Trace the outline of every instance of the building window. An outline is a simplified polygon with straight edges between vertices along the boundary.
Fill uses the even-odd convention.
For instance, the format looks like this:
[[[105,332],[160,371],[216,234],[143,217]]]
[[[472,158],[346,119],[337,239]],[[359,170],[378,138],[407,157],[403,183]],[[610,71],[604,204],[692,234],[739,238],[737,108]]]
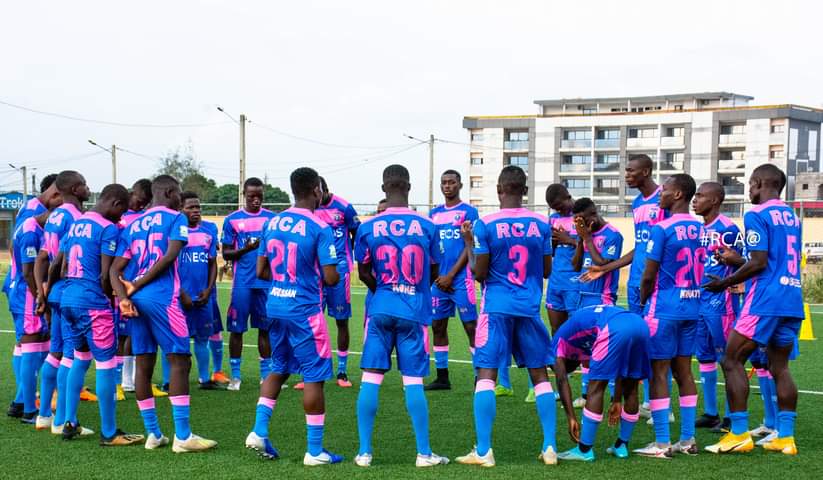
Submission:
[[[772,124],[770,130],[771,133],[784,133],[785,131],[785,125],[784,123],[781,123],[777,124]]]
[[[529,135],[528,131],[506,131],[506,139],[504,142],[504,150],[528,150],[529,146]]]
[[[585,115],[591,115],[596,114],[598,113],[597,108],[596,106],[585,105],[581,105],[577,108]]]
[[[732,175],[718,175],[718,181],[724,188],[726,195],[743,195],[744,191],[743,174],[736,174]]]
[[[508,165],[511,165],[528,168],[528,156],[524,155],[512,155],[508,157],[507,162]]]
[[[777,159],[781,159],[785,158],[784,148],[780,147],[778,148],[771,148],[769,154],[769,158],[773,160]]]
[[[470,180],[470,187],[473,188],[478,188],[482,187],[482,177],[471,177]]]
[[[561,183],[568,189],[569,193],[573,196],[579,197],[586,196],[590,195],[591,191],[591,184],[590,179],[578,178],[569,178],[561,180]]]
[[[483,165],[484,161],[483,157],[481,156],[472,156],[471,159],[471,165]]]
[[[619,191],[620,181],[618,178],[599,178],[595,180],[595,185],[593,194],[596,196],[615,196],[619,195]]]
[[[481,133],[471,133],[471,142],[483,142],[484,138],[483,134]]]
[[[619,162],[620,162],[618,154],[597,154],[595,163],[594,168],[595,171],[615,171],[619,170]]]
[[[685,131],[684,127],[666,127],[666,137],[683,137],[684,135],[684,131]]]
[[[592,133],[590,129],[585,130],[568,130],[564,131],[564,140],[592,140]]]
[[[529,136],[528,131],[508,131],[508,141],[529,141]]]
[[[809,185],[805,183],[803,184],[802,185],[802,190],[808,190]]]
[[[591,165],[591,155],[563,155],[560,167],[560,172],[586,172],[590,171]]]
[[[619,129],[598,129],[597,132],[597,139],[605,140],[612,139],[620,139],[620,133]]]
[[[610,109],[610,112],[614,113],[623,112],[628,112],[628,108],[626,107],[614,107]]]
[[[628,133],[628,138],[652,138],[657,137],[658,132],[656,128],[629,128]]]
[[[660,168],[661,171],[668,170],[683,171],[684,167],[685,152],[665,152],[665,160],[661,163]]]
[[[683,105],[681,104],[676,104],[678,105],[674,105],[674,110],[677,111],[682,111],[683,109]]]
[[[718,170],[726,170],[745,169],[745,150],[721,150],[719,153]]]
[[[740,135],[746,133],[746,128],[745,124],[738,124],[736,125],[722,125],[720,128],[720,135]]]

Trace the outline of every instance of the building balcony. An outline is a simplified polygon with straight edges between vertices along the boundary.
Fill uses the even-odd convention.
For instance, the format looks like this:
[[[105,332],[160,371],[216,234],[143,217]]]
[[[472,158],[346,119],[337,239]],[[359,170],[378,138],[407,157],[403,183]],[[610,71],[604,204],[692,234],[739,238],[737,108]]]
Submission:
[[[770,133],[769,141],[770,145],[783,145],[787,139],[787,135],[785,133],[781,132],[782,133]]]
[[[594,165],[594,172],[616,172],[620,170],[620,163],[597,163],[597,161]]]
[[[528,151],[529,147],[529,142],[521,140],[519,141],[504,141],[504,150]]]
[[[592,149],[592,139],[580,140],[571,140],[563,139],[561,142],[561,149]]]
[[[593,191],[593,196],[600,197],[615,197],[619,196],[619,187],[595,187]]]
[[[594,145],[595,149],[619,149],[620,145],[620,139],[596,139]]]
[[[720,134],[718,142],[719,146],[731,146],[746,145],[746,134]]]
[[[684,137],[680,136],[678,137],[661,137],[661,147],[677,147],[681,148],[684,147]]]
[[[661,161],[659,167],[660,171],[666,171],[683,172],[684,163],[681,161]]]
[[[744,187],[743,183],[738,185],[724,185],[724,190],[726,195],[743,195],[744,193]]]
[[[657,148],[659,139],[656,137],[644,137],[642,138],[628,138],[626,145],[627,149],[636,149],[641,148],[645,149],[652,148]]]
[[[569,173],[573,172],[580,173],[587,173],[591,171],[591,163],[574,164],[560,163],[560,173]]]
[[[568,188],[568,191],[571,196],[577,198],[587,197],[591,195],[591,189],[589,188]]]
[[[718,160],[718,171],[740,171],[745,170],[745,160],[739,159],[734,159],[730,160]]]

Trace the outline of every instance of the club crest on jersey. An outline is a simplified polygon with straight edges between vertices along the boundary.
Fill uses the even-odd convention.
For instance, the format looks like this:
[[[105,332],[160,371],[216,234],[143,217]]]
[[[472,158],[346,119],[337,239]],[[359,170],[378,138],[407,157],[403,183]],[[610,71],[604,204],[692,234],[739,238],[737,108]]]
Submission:
[[[180,226],[179,229],[179,235],[182,237],[187,238],[188,236],[188,227],[186,226]]]
[[[336,248],[333,244],[329,246],[329,255],[331,259],[337,258]]]
[[[37,257],[37,253],[38,253],[35,247],[31,246],[26,248],[26,256],[29,258],[33,258]]]

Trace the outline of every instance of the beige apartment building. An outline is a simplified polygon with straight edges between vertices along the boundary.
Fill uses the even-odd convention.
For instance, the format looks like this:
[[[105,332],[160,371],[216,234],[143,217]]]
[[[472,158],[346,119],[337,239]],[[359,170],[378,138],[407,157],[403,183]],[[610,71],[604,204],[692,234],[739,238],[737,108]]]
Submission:
[[[544,205],[544,189],[551,183],[562,182],[575,197],[591,196],[606,213],[622,214],[637,193],[625,185],[623,170],[629,156],[642,153],[649,155],[655,163],[655,175],[659,183],[674,173],[690,173],[698,183],[714,179],[725,187],[730,213],[738,213],[747,199],[748,177],[758,165],[771,161],[788,174],[787,199],[795,199],[797,174],[820,171],[820,134],[823,110],[788,104],[756,106],[750,104],[754,97],[726,92],[709,92],[637,97],[536,100],[537,114],[517,116],[465,116],[462,123],[469,136],[469,198],[472,204],[489,211],[497,205],[496,179],[503,165],[519,165],[529,173],[529,205]]]

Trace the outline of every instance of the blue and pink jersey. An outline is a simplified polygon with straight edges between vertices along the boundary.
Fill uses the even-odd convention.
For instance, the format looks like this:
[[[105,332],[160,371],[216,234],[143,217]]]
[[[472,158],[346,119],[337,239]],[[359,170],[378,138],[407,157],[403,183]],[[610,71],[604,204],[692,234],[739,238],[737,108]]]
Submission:
[[[581,284],[577,281],[580,272],[575,271],[572,261],[575,251],[575,245],[557,244],[553,249],[553,258],[552,271],[550,275],[547,292],[547,298],[549,290],[569,290],[574,291],[579,290]],[[556,212],[549,215],[549,223],[551,228],[565,231],[570,235],[573,240],[577,241],[578,237],[574,223],[574,218],[572,214],[564,216]]]
[[[389,208],[383,213],[364,222],[358,229],[355,246],[355,257],[358,263],[371,264],[377,281],[377,288],[370,300],[368,311],[369,316],[381,315],[409,320],[425,325],[431,324],[431,265],[440,263],[443,248],[437,236],[435,225],[430,219],[408,208]]]
[[[15,219],[15,225],[18,226],[28,218],[37,216],[45,212],[46,208],[36,196],[35,198],[29,199],[17,213]],[[10,286],[16,270],[14,255],[11,255],[10,267],[4,280],[2,291],[8,295]]]
[[[680,213],[658,223],[652,228],[651,237],[647,244],[646,258],[659,263],[659,269],[654,289],[646,305],[646,319],[687,320],[697,320],[700,307],[702,271],[707,249],[701,245],[703,225],[698,219],[688,213]]]
[[[652,227],[663,220],[668,216],[666,211],[659,207],[659,203],[661,187],[658,187],[650,196],[644,197],[640,194],[633,200],[632,205],[635,235],[635,244],[633,258],[630,268],[628,287],[639,287],[641,283],[642,275],[645,268],[647,249],[647,244],[651,238]]]
[[[61,308],[68,307],[86,308],[98,310],[112,309],[111,301],[101,287],[101,276],[109,273],[101,271],[102,256],[114,257],[117,252],[119,233],[118,226],[96,212],[91,211],[83,215],[74,222],[61,245],[61,250],[67,260],[66,284],[61,299]]]
[[[753,206],[744,216],[746,250],[750,253],[754,251],[763,251],[768,253],[768,261],[764,270],[750,280],[741,311],[741,316],[747,315],[804,318],[804,311],[800,265],[802,253],[802,225],[792,208],[780,200],[774,199],[762,204]]]
[[[130,259],[136,270],[135,279],[141,277],[167,253],[170,241],[181,241],[185,244],[188,239],[188,221],[185,215],[169,208],[159,206],[148,209],[143,215],[136,219],[125,229],[118,245],[117,256]],[[180,288],[180,279],[178,269],[178,259],[171,266],[133,295],[132,299],[164,305],[170,305],[178,301]]]
[[[179,274],[181,279],[181,288],[193,299],[197,298],[200,293],[209,286],[209,262],[217,257],[217,244],[218,240],[216,226],[209,222],[202,221],[195,227],[189,227],[188,234],[188,241],[179,254],[178,261]]]
[[[36,298],[29,289],[23,274],[23,264],[33,264],[44,244],[44,230],[33,216],[25,219],[22,223],[18,224],[13,237],[13,262],[17,267],[11,277],[9,291],[9,309],[12,314],[33,314],[36,302]]]
[[[715,220],[704,226],[700,241],[701,245],[706,248],[706,257],[703,265],[702,278],[698,279],[702,285],[709,280],[709,275],[724,278],[734,273],[735,268],[724,264],[717,259],[715,252],[721,248],[734,250],[741,254],[743,253],[743,238],[737,225],[724,215],[720,214]],[[729,317],[736,315],[739,309],[739,294],[732,293],[728,290],[716,293],[705,290],[701,293],[701,302],[700,315],[723,316]]]
[[[235,249],[240,249],[253,240],[261,240],[265,226],[276,214],[262,207],[258,213],[251,213],[243,209],[235,211],[224,219],[221,244],[230,245]],[[249,252],[233,262],[234,273],[233,282],[233,288],[256,288],[265,289],[269,286],[268,282],[259,279],[256,274],[256,266],[257,256],[255,252]]]
[[[532,317],[539,314],[543,285],[544,257],[552,255],[551,233],[547,217],[523,208],[509,208],[483,217],[474,223],[474,255],[489,255],[489,272],[483,286],[483,296],[481,308],[482,313],[497,313],[511,316]]]
[[[434,208],[428,214],[434,223],[439,241],[442,242],[444,252],[439,266],[441,275],[447,274],[458,261],[464,249],[464,243],[460,231],[461,225],[466,221],[473,222],[479,218],[477,209],[470,205],[461,202],[451,207],[440,205]],[[466,268],[460,270],[451,283],[456,286],[464,286],[468,290],[474,290],[468,287],[468,282],[474,282],[467,262]]]
[[[614,270],[593,281],[580,284],[581,296],[600,296],[600,304],[611,305],[616,302],[620,270]],[[622,254],[623,236],[615,227],[607,223],[599,230],[592,233],[592,240],[601,257],[606,260],[611,261],[619,259]],[[593,265],[592,257],[588,247],[584,243],[584,253],[582,266],[584,271]]]
[[[338,255],[339,266],[338,271],[342,273],[349,272],[352,267],[352,259],[353,259],[349,232],[356,232],[360,224],[356,211],[352,205],[337,195],[332,195],[330,200],[326,205],[321,205],[315,210],[314,214],[332,228],[333,235]]]
[[[127,227],[131,225],[132,222],[144,214],[146,210],[140,211],[136,211],[129,209],[121,218],[120,222],[117,225],[120,230],[121,240],[127,233]],[[135,263],[130,262],[125,269],[123,273],[123,278],[130,281],[134,279],[137,271]]]
[[[48,254],[49,262],[53,262],[60,250],[60,244],[65,238],[71,226],[82,214],[75,206],[69,203],[64,203],[50,214],[44,228],[44,247]],[[64,279],[59,279],[52,287],[47,300],[52,303],[60,303],[60,299],[65,283]]]
[[[266,316],[275,319],[306,319],[315,316],[322,311],[323,274],[322,266],[339,264],[332,230],[325,222],[306,209],[292,207],[271,219],[264,230],[257,256],[265,258],[270,267],[272,280],[268,292],[268,298],[266,304]]]

